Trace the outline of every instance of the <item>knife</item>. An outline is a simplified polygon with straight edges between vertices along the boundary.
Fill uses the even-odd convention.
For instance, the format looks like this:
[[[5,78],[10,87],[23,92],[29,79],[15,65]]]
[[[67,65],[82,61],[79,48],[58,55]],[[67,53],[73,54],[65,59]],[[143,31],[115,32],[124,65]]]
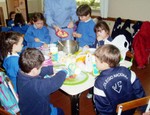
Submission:
[[[66,26],[65,27],[61,27],[61,29],[65,29],[69,27]]]

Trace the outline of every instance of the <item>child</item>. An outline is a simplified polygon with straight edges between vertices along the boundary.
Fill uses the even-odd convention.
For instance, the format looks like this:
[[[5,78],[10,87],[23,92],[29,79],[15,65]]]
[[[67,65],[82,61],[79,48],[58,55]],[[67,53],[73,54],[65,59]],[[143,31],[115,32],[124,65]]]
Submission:
[[[11,11],[9,15],[9,18],[7,22],[7,27],[13,27],[14,25],[14,20],[16,13],[15,11]]]
[[[88,47],[93,48],[98,48],[100,46],[104,45],[106,40],[111,41],[112,41],[112,38],[110,36],[110,31],[109,27],[105,21],[98,21],[94,28],[95,33],[96,31],[97,38],[94,43],[94,44]]]
[[[22,14],[20,13],[16,13],[14,21],[14,26],[10,29],[13,31],[18,32],[22,34],[25,34],[29,26],[28,23],[27,25],[24,19]],[[23,41],[23,45],[26,46],[27,45],[25,41]]]
[[[22,34],[14,32],[6,32],[8,33],[3,32],[1,33],[0,34],[0,51],[3,58],[3,66],[8,76],[12,82],[12,83],[14,86],[15,91],[17,91],[16,82],[17,73],[19,69],[18,61],[19,57],[18,53],[21,52],[23,45],[22,46],[23,38]]]
[[[86,45],[92,45],[96,38],[96,35],[94,31],[95,22],[91,19],[91,9],[89,5],[85,4],[82,5],[78,7],[76,12],[78,16],[80,19],[80,21],[77,27],[77,32],[73,32],[73,35],[79,43],[80,48],[81,47],[84,47]]]
[[[145,93],[138,78],[136,76],[134,72],[125,67],[119,66],[120,58],[121,57],[119,49],[112,45],[108,44],[100,47],[96,50],[94,56],[95,54],[97,68],[101,71],[100,75],[97,78],[94,85],[94,99],[95,105],[97,112],[97,114],[106,115],[115,115],[116,113],[116,108],[117,104],[135,99],[144,97],[145,95]],[[126,115],[133,115],[134,110],[130,111],[127,111]]]
[[[24,37],[25,37],[25,41],[27,42],[27,47],[36,48],[36,47],[40,47],[42,46],[47,47],[47,43],[48,44],[50,43],[50,39],[49,32],[46,26],[44,26],[45,22],[45,21],[44,17],[42,13],[36,13],[33,15],[32,22],[33,20],[33,25],[30,26],[27,31]]]
[[[44,56],[43,55],[38,49],[34,48],[26,48],[28,49],[24,50],[20,56],[19,62],[20,68],[21,69],[18,73],[18,80],[17,80],[19,99],[19,106],[21,111],[20,111],[22,115],[64,115],[63,111],[62,110],[58,108],[54,108],[52,104],[49,104],[49,95],[59,89],[63,83],[66,77],[66,71],[62,70],[55,74],[53,77],[49,78],[41,78],[44,77],[39,75],[39,74],[41,70],[42,64],[44,60]]]
[[[24,19],[22,14],[20,13],[16,13],[14,21],[14,26],[12,27],[12,31],[18,32],[22,34],[25,34],[29,26],[30,25],[27,25]]]

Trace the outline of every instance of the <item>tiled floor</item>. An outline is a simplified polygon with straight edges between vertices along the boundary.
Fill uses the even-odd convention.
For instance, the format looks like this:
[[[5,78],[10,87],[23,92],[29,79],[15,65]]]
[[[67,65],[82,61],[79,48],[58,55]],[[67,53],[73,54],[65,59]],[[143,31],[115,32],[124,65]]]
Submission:
[[[65,113],[65,115],[71,115],[70,101],[70,97],[66,94],[62,93],[64,92],[59,91],[55,92],[55,93],[51,95],[51,101],[54,105],[63,109]],[[150,95],[150,64],[144,69],[140,69],[136,68],[136,64],[133,64],[132,68],[131,69],[136,73],[140,80],[147,95]],[[82,115],[95,115],[95,113],[93,107],[92,99],[87,99],[86,96],[88,92],[89,91],[86,91],[82,93],[80,97],[80,103],[79,114]]]

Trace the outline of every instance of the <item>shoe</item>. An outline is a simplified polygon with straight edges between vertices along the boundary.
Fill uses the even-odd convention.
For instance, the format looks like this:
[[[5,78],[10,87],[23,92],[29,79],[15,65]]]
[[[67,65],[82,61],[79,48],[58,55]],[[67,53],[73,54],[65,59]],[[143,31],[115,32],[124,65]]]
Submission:
[[[88,93],[87,96],[88,99],[91,99],[93,95],[94,94]]]

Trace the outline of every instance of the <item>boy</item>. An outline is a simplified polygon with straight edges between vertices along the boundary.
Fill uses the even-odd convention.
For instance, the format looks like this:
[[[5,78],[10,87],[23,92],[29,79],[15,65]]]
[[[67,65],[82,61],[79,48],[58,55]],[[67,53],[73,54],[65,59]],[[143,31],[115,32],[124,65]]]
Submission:
[[[91,19],[91,9],[89,5],[85,4],[82,5],[78,7],[76,12],[77,14],[80,19],[79,23],[77,27],[77,32],[73,32],[73,35],[79,43],[79,45],[80,47],[84,47],[86,45],[91,45],[95,42],[96,38],[96,35],[94,31],[95,22]]]
[[[117,104],[135,99],[144,97],[145,95],[145,93],[141,85],[139,80],[136,76],[135,73],[127,68],[120,66],[119,67],[120,56],[120,52],[118,48],[112,45],[108,44],[100,47],[96,50],[94,56],[95,54],[96,63],[97,67],[101,72],[99,76],[97,78],[94,85],[94,99],[95,105],[97,112],[97,114],[106,115],[115,115],[116,113],[116,108]],[[134,111],[135,110],[131,110],[124,113],[124,114],[129,115],[133,115]]]
[[[44,76],[40,76],[39,73],[41,72],[42,64],[44,60],[44,56],[43,55],[38,49],[34,48],[26,48],[21,54],[19,60],[20,69],[21,69],[18,73],[18,77],[17,82],[19,98],[19,104],[20,110],[22,115],[64,115],[63,111],[62,110],[58,108],[54,108],[52,104],[49,104],[49,95],[59,89],[63,83],[66,77],[66,72],[62,70],[55,74],[53,77],[49,78],[41,78]],[[51,73],[46,73],[49,74]]]

